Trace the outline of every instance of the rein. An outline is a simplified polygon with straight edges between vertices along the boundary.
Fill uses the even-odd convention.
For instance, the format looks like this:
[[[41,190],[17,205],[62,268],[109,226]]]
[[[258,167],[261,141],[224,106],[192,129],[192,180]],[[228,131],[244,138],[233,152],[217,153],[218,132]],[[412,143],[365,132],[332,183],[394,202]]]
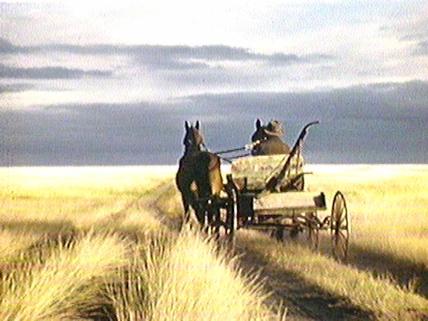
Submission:
[[[241,158],[244,157],[252,155],[249,153],[244,153],[246,154],[242,154],[230,157],[223,157],[218,155],[219,158],[231,164],[233,159]]]
[[[247,144],[241,147],[230,149],[216,152],[212,152],[217,155],[230,153],[238,151],[247,150],[252,150],[255,146],[259,145],[262,141],[263,140],[258,140],[249,144]]]
[[[251,153],[246,153],[233,156],[229,157],[219,156],[222,154],[232,153],[238,151],[248,150],[252,150],[255,146],[259,145],[263,140],[258,140],[256,141],[245,145],[241,147],[225,150],[222,151],[210,152],[216,155],[221,159],[231,164],[233,159],[244,157],[251,155]],[[202,148],[203,146],[206,151],[208,151],[208,149],[204,143],[202,143]]]

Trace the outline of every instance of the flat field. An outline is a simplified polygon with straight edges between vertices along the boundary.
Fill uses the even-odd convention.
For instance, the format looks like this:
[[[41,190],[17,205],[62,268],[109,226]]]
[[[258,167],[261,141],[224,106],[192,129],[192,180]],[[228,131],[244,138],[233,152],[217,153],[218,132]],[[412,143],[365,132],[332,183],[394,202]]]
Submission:
[[[428,318],[428,165],[311,165],[304,170],[314,173],[305,177],[308,190],[325,192],[329,203],[336,190],[344,192],[352,219],[352,230],[349,260],[345,263],[334,260],[330,253],[328,232],[322,238],[319,252],[310,251],[303,240],[278,242],[260,232],[239,230],[233,250],[225,249],[194,231],[178,231],[176,222],[181,218],[181,206],[173,181],[175,167],[157,166],[116,167],[0,168],[0,320],[44,320],[279,320],[423,320]],[[318,213],[322,217],[329,214],[329,210]]]

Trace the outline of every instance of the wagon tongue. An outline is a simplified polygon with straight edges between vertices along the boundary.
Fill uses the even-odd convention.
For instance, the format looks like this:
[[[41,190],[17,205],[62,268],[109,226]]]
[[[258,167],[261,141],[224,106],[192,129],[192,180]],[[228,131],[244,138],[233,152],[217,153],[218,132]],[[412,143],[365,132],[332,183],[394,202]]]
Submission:
[[[300,133],[285,163],[280,172],[269,179],[261,193],[258,194],[259,198],[265,194],[276,190],[281,183],[290,166],[292,159],[300,149],[303,143],[305,137],[307,133],[308,128],[315,124],[319,124],[319,120],[306,124]]]

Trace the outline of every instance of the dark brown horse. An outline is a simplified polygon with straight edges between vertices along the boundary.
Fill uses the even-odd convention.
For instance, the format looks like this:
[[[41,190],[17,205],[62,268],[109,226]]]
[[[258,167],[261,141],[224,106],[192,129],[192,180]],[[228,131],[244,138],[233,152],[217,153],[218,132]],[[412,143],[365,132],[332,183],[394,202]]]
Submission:
[[[200,224],[204,223],[204,214],[200,210],[197,203],[198,199],[214,196],[218,196],[223,188],[223,184],[220,167],[221,163],[220,158],[216,155],[207,151],[203,151],[204,142],[203,137],[200,131],[200,124],[198,120],[194,126],[185,121],[185,134],[183,142],[184,146],[184,153],[179,162],[179,167],[176,176],[176,184],[181,194],[184,211],[184,219],[186,223],[190,217],[190,206],[194,209],[198,220]]]
[[[283,134],[280,124],[276,121],[272,121],[263,127],[260,119],[257,119],[255,124],[256,130],[253,134],[251,138],[252,142],[260,141],[260,143],[255,146],[252,151],[252,155],[264,155],[287,154],[290,152],[290,148],[287,144],[283,142],[280,136]]]

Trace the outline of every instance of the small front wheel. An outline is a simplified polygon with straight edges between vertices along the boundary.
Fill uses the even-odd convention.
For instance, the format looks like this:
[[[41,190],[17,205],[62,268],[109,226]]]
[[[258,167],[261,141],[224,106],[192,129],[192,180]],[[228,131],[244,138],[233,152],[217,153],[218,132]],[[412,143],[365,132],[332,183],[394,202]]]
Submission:
[[[237,197],[238,199],[237,193],[237,189],[230,175],[227,175],[227,182],[225,188],[227,194],[226,211],[226,229],[229,242],[233,244],[234,240],[234,236],[237,226]]]

